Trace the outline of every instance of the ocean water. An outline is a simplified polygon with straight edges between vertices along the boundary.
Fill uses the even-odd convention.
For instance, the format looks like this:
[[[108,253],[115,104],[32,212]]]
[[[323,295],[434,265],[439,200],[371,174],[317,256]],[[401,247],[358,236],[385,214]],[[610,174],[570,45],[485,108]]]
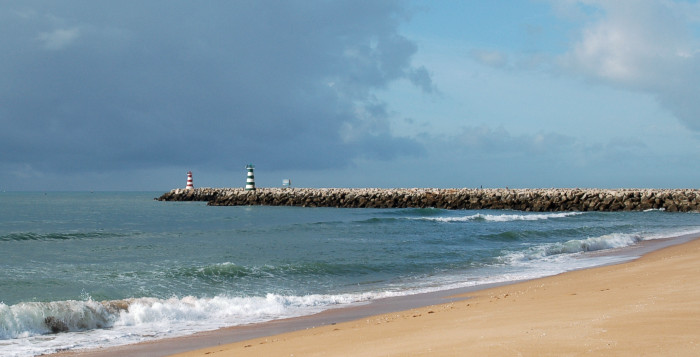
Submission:
[[[552,275],[570,270],[609,263],[629,256],[598,253],[620,251],[647,241],[700,232],[700,214],[656,211],[603,213],[586,212],[544,213],[493,210],[389,209],[352,209],[284,207],[210,207],[202,202],[161,202],[152,200],[161,192],[115,193],[91,192],[0,193],[0,356],[30,356],[62,350],[113,346],[307,314],[381,298]]]

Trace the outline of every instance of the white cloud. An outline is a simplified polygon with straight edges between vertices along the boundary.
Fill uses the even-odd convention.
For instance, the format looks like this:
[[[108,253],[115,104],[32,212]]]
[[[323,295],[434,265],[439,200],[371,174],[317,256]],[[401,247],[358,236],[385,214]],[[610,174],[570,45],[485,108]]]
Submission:
[[[471,58],[482,64],[493,67],[500,68],[505,67],[508,63],[508,58],[507,54],[499,51],[494,50],[476,49],[472,49],[470,53]]]
[[[77,28],[71,28],[67,29],[57,29],[53,31],[49,32],[43,32],[38,35],[37,39],[43,43],[44,48],[51,50],[60,50],[67,47],[75,41],[80,35],[80,30]]]
[[[589,11],[588,21],[581,31],[579,39],[573,44],[569,52],[560,57],[560,66],[571,73],[620,88],[650,93],[690,127],[700,130],[700,105],[695,98],[700,82],[700,54],[700,39],[693,36],[693,27],[698,25],[699,4],[693,4],[662,0],[633,1],[629,0],[611,1],[585,1],[569,2],[569,6],[591,6],[601,11]]]
[[[582,32],[581,38],[564,58],[565,64],[595,77],[613,82],[634,85],[642,85],[658,80],[658,69],[675,65],[678,60],[686,59],[690,53],[694,53],[687,29],[682,25],[689,21],[674,8],[672,3],[663,3],[655,1],[636,1],[632,3],[625,1],[603,2],[599,4],[605,11],[605,17],[585,28]]]

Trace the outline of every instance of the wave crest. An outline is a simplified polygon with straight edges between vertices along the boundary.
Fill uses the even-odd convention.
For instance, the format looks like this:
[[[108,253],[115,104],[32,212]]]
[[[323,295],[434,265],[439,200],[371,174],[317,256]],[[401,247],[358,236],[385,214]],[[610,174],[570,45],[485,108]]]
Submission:
[[[416,219],[443,222],[462,222],[475,221],[498,222],[521,221],[532,221],[562,218],[584,214],[583,212],[560,212],[556,213],[534,214],[502,214],[498,215],[477,213],[473,215],[456,217],[421,217]]]
[[[540,245],[521,251],[508,254],[501,258],[502,262],[517,265],[518,262],[540,260],[555,256],[573,254],[610,249],[629,247],[640,242],[645,239],[640,234],[632,234],[614,233],[601,236],[577,240],[571,240],[564,242]]]
[[[117,312],[123,310],[118,307],[123,304],[116,301],[103,303],[88,300],[85,301],[25,302],[10,306],[0,303],[0,340],[5,339],[19,338],[58,332],[81,331],[111,327],[117,318]]]
[[[276,294],[253,297],[241,297],[219,296],[204,298],[190,296],[165,299],[153,298],[139,298],[98,302],[91,300],[82,301],[30,302],[8,305],[0,302],[0,340],[16,339],[61,332],[73,332],[106,329],[112,330],[127,326],[135,326],[148,330],[150,326],[166,326],[175,322],[193,326],[205,326],[205,329],[213,329],[225,326],[246,324],[304,315],[324,310],[338,305],[366,301],[376,298],[390,296],[392,293],[362,293],[356,294],[288,296]],[[154,334],[163,329],[153,328]]]
[[[0,241],[20,241],[43,240],[64,240],[83,239],[106,238],[119,237],[125,235],[112,232],[105,232],[96,231],[92,232],[53,232],[47,233],[21,232],[11,233],[0,236]]]
[[[201,267],[190,267],[178,269],[172,273],[174,276],[215,281],[225,281],[248,278],[270,278],[286,276],[303,276],[318,275],[322,276],[331,275],[364,274],[378,271],[383,268],[372,264],[352,263],[349,264],[321,262],[302,262],[294,264],[251,266],[244,266],[229,262],[208,265]]]

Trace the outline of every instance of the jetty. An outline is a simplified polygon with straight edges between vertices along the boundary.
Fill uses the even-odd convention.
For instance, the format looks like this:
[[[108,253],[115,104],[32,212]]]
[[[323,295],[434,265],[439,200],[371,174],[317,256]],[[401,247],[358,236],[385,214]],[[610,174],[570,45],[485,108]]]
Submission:
[[[539,212],[564,211],[639,211],[656,209],[672,212],[683,212],[700,211],[700,190],[694,189],[507,189],[478,189],[460,188],[454,189],[420,188],[259,188],[248,190],[243,188],[197,188],[193,189],[174,189],[154,199],[161,201],[205,201],[212,206],[242,206],[251,205],[352,208],[418,208],[467,209],[506,209]]]

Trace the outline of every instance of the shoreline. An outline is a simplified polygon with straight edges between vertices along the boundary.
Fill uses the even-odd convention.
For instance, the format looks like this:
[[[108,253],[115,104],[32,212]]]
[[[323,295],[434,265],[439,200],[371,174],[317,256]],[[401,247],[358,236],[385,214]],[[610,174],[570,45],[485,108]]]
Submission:
[[[50,356],[117,356],[126,354],[136,356],[168,356],[178,354],[191,357],[207,355],[216,352],[222,352],[222,356],[245,354],[253,355],[278,354],[300,347],[279,343],[288,336],[305,339],[313,338],[317,333],[336,335],[352,326],[361,329],[383,324],[382,320],[396,322],[416,319],[420,320],[434,315],[437,310],[444,312],[458,307],[462,310],[471,308],[472,302],[477,303],[480,298],[486,295],[507,297],[513,295],[513,291],[520,289],[524,286],[536,286],[547,283],[551,280],[565,280],[574,275],[587,274],[594,274],[601,269],[623,270],[628,265],[643,265],[648,256],[659,254],[675,248],[684,251],[683,246],[695,247],[700,262],[700,235],[687,235],[679,237],[649,241],[622,252],[613,252],[609,254],[625,256],[626,261],[613,263],[607,265],[571,271],[557,275],[529,280],[475,286],[407,296],[380,299],[364,304],[335,308],[312,315],[266,322],[258,324],[230,327],[179,337],[95,350],[59,352]],[[252,347],[268,346],[270,341],[276,341],[277,351],[253,352]],[[317,353],[326,355],[332,351],[342,356],[343,347],[322,347]],[[378,334],[383,334],[385,330],[379,330]],[[378,322],[372,325],[369,321]]]
[[[376,316],[340,324],[257,339],[180,354],[178,357],[229,356],[282,355],[360,355],[371,356],[427,354],[441,356],[466,355],[576,355],[580,354],[609,355],[697,355],[700,351],[700,269],[700,240],[695,237],[689,241],[650,252],[640,258],[625,263],[573,271],[549,277],[475,291],[461,296],[469,299]]]

